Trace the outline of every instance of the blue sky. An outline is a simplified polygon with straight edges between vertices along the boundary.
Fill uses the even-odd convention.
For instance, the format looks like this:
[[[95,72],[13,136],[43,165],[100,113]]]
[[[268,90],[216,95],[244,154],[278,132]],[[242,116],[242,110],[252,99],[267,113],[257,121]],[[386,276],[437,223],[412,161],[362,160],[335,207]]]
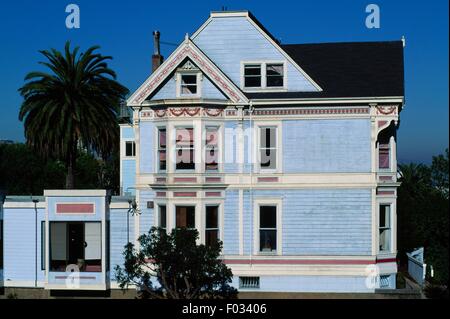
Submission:
[[[448,89],[448,48],[448,0],[412,1],[351,0],[335,1],[282,1],[232,1],[228,0],[164,1],[133,0],[123,1],[87,0],[56,1],[52,0],[29,1],[19,0],[3,0],[0,12],[0,63],[1,67],[0,86],[0,138],[24,142],[23,125],[18,119],[21,98],[17,91],[23,84],[23,77],[30,71],[40,69],[37,62],[43,60],[37,50],[52,48],[62,49],[67,39],[84,49],[95,44],[101,45],[101,53],[115,57],[110,66],[118,73],[119,81],[133,91],[143,82],[150,73],[152,48],[152,30],[161,30],[161,42],[180,43],[186,33],[192,34],[207,18],[210,11],[219,11],[224,5],[229,10],[250,10],[270,32],[284,43],[303,43],[359,41],[399,40],[402,36],[406,36],[405,63],[406,91],[406,106],[401,115],[401,124],[398,136],[398,157],[400,162],[430,162],[431,156],[442,152],[448,145],[448,115],[449,110]],[[81,13],[81,28],[69,30],[65,25],[65,7],[72,2],[80,6]],[[381,29],[369,29],[365,28],[366,6],[371,3],[378,4],[381,12]],[[167,57],[175,46],[162,45],[163,55]]]

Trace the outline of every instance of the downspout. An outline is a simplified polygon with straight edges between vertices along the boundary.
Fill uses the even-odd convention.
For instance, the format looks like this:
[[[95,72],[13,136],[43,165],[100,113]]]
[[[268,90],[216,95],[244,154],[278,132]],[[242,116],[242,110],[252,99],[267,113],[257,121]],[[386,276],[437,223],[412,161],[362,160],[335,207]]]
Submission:
[[[250,239],[251,237],[250,244],[250,266],[252,266],[253,244],[255,238],[254,237],[254,229],[255,227],[254,222],[255,224],[254,215],[255,217],[253,198],[253,179],[254,161],[255,143],[255,138],[254,134],[252,114],[253,112],[253,105],[252,101],[250,101],[249,110],[249,121],[251,133],[251,154],[250,177],[250,184],[249,188],[250,194],[250,205],[252,213],[251,217],[252,219],[252,223],[250,223]]]
[[[38,231],[37,222],[38,218],[37,203],[40,202],[36,199],[33,199],[34,206],[35,212],[35,288],[37,288],[37,282],[38,272],[37,267],[38,267],[37,263],[38,253],[37,254]]]

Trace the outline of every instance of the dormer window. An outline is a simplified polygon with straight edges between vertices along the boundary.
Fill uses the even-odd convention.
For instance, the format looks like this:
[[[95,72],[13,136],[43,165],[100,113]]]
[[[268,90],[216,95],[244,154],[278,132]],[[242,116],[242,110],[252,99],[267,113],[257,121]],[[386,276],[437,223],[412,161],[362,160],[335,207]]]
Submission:
[[[267,89],[284,89],[286,81],[285,76],[285,64],[282,62],[247,62],[243,63],[242,86],[243,89],[247,89],[247,91],[256,90]]]
[[[194,64],[189,61],[187,61],[182,67],[178,69],[177,75],[176,80],[177,78],[177,97],[199,97],[201,94],[201,77],[202,75],[200,71]]]

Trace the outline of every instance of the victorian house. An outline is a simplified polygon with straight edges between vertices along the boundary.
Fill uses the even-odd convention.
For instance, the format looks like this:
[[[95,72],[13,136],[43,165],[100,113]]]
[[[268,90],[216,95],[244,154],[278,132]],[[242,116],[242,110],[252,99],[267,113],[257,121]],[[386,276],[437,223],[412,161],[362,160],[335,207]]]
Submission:
[[[215,238],[223,241],[223,258],[234,274],[233,284],[240,290],[294,292],[373,292],[378,288],[395,288],[397,268],[396,259],[396,193],[397,189],[396,134],[404,101],[403,41],[346,43],[282,44],[248,11],[212,12],[200,28],[189,36],[163,61],[159,48],[159,32],[154,33],[153,69],[145,81],[128,99],[129,120],[121,123],[121,188],[123,197],[110,198],[102,191],[47,192],[37,205],[6,198],[3,208],[4,267],[2,277],[5,286],[27,282],[51,289],[62,288],[66,278],[62,270],[78,252],[86,264],[80,283],[87,289],[108,289],[116,287],[111,269],[121,261],[123,246],[128,240],[134,241],[154,225],[169,230],[178,227],[196,228],[200,233],[200,242],[209,245]],[[18,244],[14,239],[18,219],[29,211],[31,230],[34,224],[34,207],[39,210],[39,248],[30,252],[31,263],[23,265],[24,256],[14,256]],[[71,233],[78,232],[88,246],[80,249],[65,244]],[[127,213],[128,203],[125,198],[134,197],[141,213],[130,217]],[[22,279],[22,267],[28,267],[31,275]],[[35,257],[40,262],[34,270]]]

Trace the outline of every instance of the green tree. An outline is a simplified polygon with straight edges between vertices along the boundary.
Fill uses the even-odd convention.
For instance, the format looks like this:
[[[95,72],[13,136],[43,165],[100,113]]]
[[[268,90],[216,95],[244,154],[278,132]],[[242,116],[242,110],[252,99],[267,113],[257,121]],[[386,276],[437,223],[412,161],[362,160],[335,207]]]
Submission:
[[[448,286],[449,282],[449,230],[448,173],[448,148],[443,155],[434,156],[431,167],[421,164],[409,164],[399,165],[400,180],[401,185],[398,189],[397,215],[398,219],[398,242],[399,256],[402,262],[407,262],[405,253],[419,247],[425,247],[425,262],[434,269],[434,278],[427,277],[433,283]]]
[[[39,156],[28,146],[25,144],[16,143],[18,144],[0,144],[0,190],[10,195],[42,195],[45,189],[59,189],[64,188],[64,181],[67,173],[63,163],[58,160],[45,160]],[[119,183],[120,178],[119,165],[120,165],[118,151],[106,159],[97,158],[83,150],[78,150],[77,162],[74,174],[76,177],[78,187],[82,188],[105,189],[112,190],[112,194],[117,195],[120,190]]]
[[[198,231],[184,228],[174,229],[170,234],[166,234],[165,230],[153,227],[148,234],[142,235],[139,239],[140,249],[136,250],[132,243],[125,246],[123,267],[116,266],[116,278],[121,288],[126,289],[131,284],[136,285],[142,293],[141,297],[176,299],[195,299],[208,298],[212,299],[225,298],[236,298],[237,290],[230,286],[233,276],[231,271],[219,258],[222,247],[222,243],[218,241],[210,247],[201,244],[197,246]]]
[[[51,73],[39,72],[31,72],[25,78],[26,84],[18,90],[24,98],[19,115],[19,120],[24,121],[25,133],[27,143],[32,149],[41,155],[62,160],[66,165],[66,188],[71,189],[75,187],[74,174],[78,150],[80,146],[88,151],[106,157],[110,154],[118,140],[119,129],[116,116],[120,103],[129,91],[116,81],[116,73],[109,68],[106,61],[113,58],[94,52],[100,47],[96,46],[89,48],[86,52],[79,54],[79,46],[72,51],[68,41],[63,54],[55,49],[40,51],[48,61],[39,63],[50,69]]]

